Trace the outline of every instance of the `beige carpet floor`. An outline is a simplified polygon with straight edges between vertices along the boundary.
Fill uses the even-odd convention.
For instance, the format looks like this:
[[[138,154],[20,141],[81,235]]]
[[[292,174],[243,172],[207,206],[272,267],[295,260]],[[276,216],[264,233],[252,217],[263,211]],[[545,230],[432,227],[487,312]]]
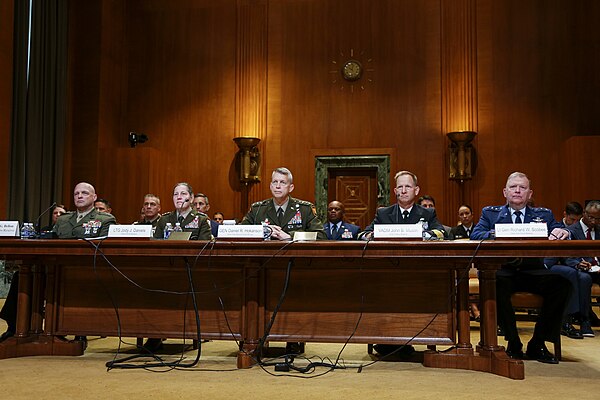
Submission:
[[[191,369],[122,370],[107,371],[106,362],[112,360],[119,343],[116,338],[91,338],[86,353],[79,357],[31,357],[0,360],[0,392],[3,398],[76,399],[183,399],[191,398],[218,399],[242,398],[257,399],[396,399],[400,398],[417,399],[514,399],[518,396],[533,399],[600,398],[600,330],[596,330],[598,337],[581,340],[563,338],[563,361],[558,365],[548,365],[525,360],[525,380],[517,381],[485,373],[458,370],[425,368],[420,363],[394,362],[380,362],[365,368],[359,373],[354,369],[336,370],[319,377],[312,377],[327,370],[321,368],[309,375],[274,376],[273,367],[266,368],[267,373],[259,367],[243,370],[236,370],[235,342],[214,341],[202,344],[202,355],[199,365]],[[348,345],[341,357],[347,365],[363,364],[372,361],[364,345]],[[342,344],[308,344],[305,351],[308,356],[336,358]],[[166,360],[176,359],[180,341],[170,340],[165,343]],[[521,333],[525,344],[531,334],[533,326],[529,323],[521,323]],[[130,338],[120,350],[132,355],[135,340]],[[191,362],[197,354],[191,350],[185,353],[185,362]],[[477,324],[473,324],[473,344],[478,340]],[[0,321],[0,330],[4,332],[6,325]],[[425,350],[420,345],[416,350]]]

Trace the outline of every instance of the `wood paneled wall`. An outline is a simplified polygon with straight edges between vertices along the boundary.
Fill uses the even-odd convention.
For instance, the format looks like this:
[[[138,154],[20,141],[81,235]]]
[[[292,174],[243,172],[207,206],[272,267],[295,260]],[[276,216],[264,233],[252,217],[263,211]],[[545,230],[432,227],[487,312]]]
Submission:
[[[314,201],[314,148],[343,153],[352,149],[394,148],[392,170],[409,169],[418,174],[422,192],[438,198],[438,213],[445,224],[455,224],[457,205],[466,200],[477,212],[483,205],[503,203],[501,189],[508,173],[520,169],[532,177],[536,202],[559,212],[566,201],[600,197],[597,174],[580,175],[565,155],[587,147],[589,136],[599,135],[598,108],[599,33],[593,28],[600,15],[597,1],[540,0],[536,1],[450,0],[328,0],[178,0],[91,0],[70,3],[69,126],[72,148],[66,160],[66,188],[83,179],[95,183],[99,195],[110,199],[119,222],[136,220],[145,192],[161,195],[164,211],[172,209],[171,190],[175,182],[186,181],[209,195],[213,211],[224,211],[226,218],[243,216],[239,208],[242,191],[233,165],[237,149],[232,138],[253,135],[261,138],[262,183],[250,187],[251,201],[269,197],[270,170],[283,164],[293,171],[297,197]],[[448,130],[476,129],[477,169],[474,180],[461,185],[448,179]],[[352,58],[364,64],[364,76],[355,83],[344,81],[339,72],[342,63]],[[131,149],[126,141],[130,130],[147,134],[150,141]]]

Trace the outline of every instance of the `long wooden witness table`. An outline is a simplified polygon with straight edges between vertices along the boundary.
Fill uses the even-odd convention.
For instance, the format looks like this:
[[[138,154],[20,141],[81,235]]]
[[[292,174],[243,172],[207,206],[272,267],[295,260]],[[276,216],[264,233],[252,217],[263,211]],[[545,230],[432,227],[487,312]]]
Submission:
[[[202,339],[241,341],[237,366],[244,367],[254,363],[257,345],[282,294],[288,263],[293,260],[287,293],[268,337],[270,341],[377,343],[429,345],[422,364],[429,367],[468,369],[489,372],[516,379],[524,379],[523,361],[509,359],[496,339],[495,272],[508,257],[575,256],[600,254],[600,241],[489,241],[481,243],[475,261],[480,273],[480,293],[482,316],[480,343],[474,348],[470,341],[468,302],[468,265],[478,245],[470,241],[440,242],[354,242],[348,241],[292,242],[221,242],[145,241],[108,239],[100,243],[98,252],[91,243],[80,240],[4,240],[0,241],[0,255],[20,264],[19,300],[16,336],[0,344],[0,358],[40,355],[82,355],[84,350],[82,343],[63,340],[63,335],[146,337],[197,338],[196,321],[191,299],[187,263],[192,273],[200,317]],[[444,352],[435,351],[435,346],[452,347]]]

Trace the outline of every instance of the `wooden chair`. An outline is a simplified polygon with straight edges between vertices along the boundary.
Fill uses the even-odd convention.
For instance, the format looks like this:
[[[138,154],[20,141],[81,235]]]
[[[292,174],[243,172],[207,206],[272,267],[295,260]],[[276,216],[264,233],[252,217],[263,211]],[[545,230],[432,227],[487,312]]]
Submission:
[[[525,316],[517,314],[517,320],[536,320],[529,315],[529,311],[539,311],[543,305],[543,297],[534,293],[524,292],[516,292],[511,297],[511,301],[514,309],[528,312]],[[559,334],[557,341],[553,342],[554,348],[554,354],[558,360],[561,360],[561,339]]]
[[[592,307],[597,306],[595,307],[600,307],[600,285],[595,283],[592,286],[591,295],[592,299],[591,303]]]
[[[513,307],[516,311],[522,311],[525,313],[516,313],[517,321],[534,321],[537,319],[537,315],[543,304],[543,297],[539,295],[527,292],[517,292],[512,295],[511,300]],[[479,302],[479,281],[476,274],[470,273],[469,286],[469,302]],[[559,361],[562,355],[561,348],[561,339],[559,334],[558,340],[553,343],[555,355]],[[600,286],[596,285],[594,286],[598,286],[597,291],[600,300]]]

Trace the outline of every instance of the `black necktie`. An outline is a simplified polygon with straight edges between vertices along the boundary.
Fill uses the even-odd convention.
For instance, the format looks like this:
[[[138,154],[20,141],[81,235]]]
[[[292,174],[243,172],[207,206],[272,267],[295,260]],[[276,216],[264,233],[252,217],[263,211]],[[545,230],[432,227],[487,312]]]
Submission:
[[[470,237],[470,230],[469,228],[465,228],[465,230],[467,237]]]
[[[406,221],[407,220],[409,216],[409,212],[406,210],[404,210],[402,214],[403,216],[403,221]]]
[[[521,218],[522,212],[520,211],[516,211],[514,212],[515,218],[515,223],[523,223],[523,222]]]
[[[181,215],[178,216],[178,221],[181,226],[183,223],[184,217]]]
[[[336,237],[336,235],[338,230],[338,226],[339,225],[335,224],[332,226],[331,233],[332,238]]]
[[[282,222],[284,211],[283,212],[283,208],[280,207],[277,211],[277,217],[280,225],[283,224],[283,220]]]

